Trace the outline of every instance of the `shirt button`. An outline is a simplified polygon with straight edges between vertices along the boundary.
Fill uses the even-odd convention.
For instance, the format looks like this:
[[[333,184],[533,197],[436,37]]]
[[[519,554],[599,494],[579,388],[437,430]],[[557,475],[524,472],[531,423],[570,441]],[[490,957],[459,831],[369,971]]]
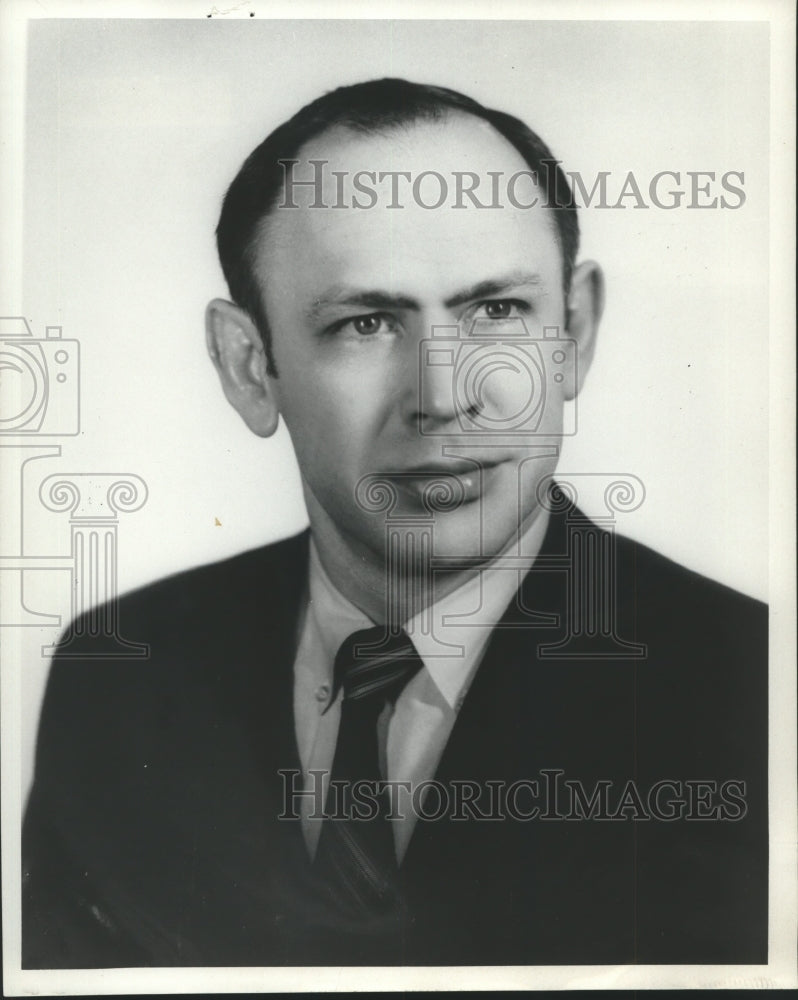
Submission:
[[[329,684],[322,684],[315,690],[315,697],[318,702],[323,703],[328,700],[330,692],[330,688]]]

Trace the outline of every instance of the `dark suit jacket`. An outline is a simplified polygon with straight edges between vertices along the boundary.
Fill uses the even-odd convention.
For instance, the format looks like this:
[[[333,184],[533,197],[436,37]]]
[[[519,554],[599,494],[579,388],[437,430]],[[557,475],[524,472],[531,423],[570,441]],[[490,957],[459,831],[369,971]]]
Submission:
[[[577,818],[419,820],[402,868],[408,918],[391,937],[344,934],[324,911],[297,821],[278,820],[284,796],[280,769],[299,768],[292,709],[292,669],[297,615],[305,582],[307,534],[155,583],[121,600],[120,618],[125,636],[151,644],[148,661],[55,658],[42,710],[35,776],[23,832],[23,967],[340,964],[764,963],[767,959],[766,607],[698,575],[631,541],[616,540],[617,634],[647,647],[645,659],[545,659],[537,648],[563,636],[568,617],[569,574],[557,570],[557,557],[568,550],[567,517],[552,516],[538,567],[530,572],[494,634],[441,759],[437,780],[504,783],[557,777],[563,797],[547,811]],[[607,788],[608,806],[583,819],[565,781],[580,781],[586,793]],[[529,610],[551,615],[559,625],[530,627]],[[668,803],[680,797],[688,804],[667,820]],[[651,786],[670,779],[658,800]],[[532,805],[521,795],[515,805],[526,813]]]

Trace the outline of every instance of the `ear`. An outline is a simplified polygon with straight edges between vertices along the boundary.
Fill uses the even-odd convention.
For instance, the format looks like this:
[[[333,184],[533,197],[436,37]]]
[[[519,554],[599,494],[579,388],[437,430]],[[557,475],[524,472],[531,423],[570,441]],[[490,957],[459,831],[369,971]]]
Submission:
[[[604,310],[605,290],[603,272],[595,261],[586,261],[579,264],[574,270],[567,302],[567,335],[576,342],[578,357],[575,380],[567,385],[565,394],[567,399],[573,399],[581,389],[593,358],[599,323]]]
[[[213,299],[206,308],[206,340],[209,353],[219,376],[225,396],[254,433],[262,437],[270,437],[278,427],[279,411],[273,381],[267,373],[267,364],[261,336],[247,312],[230,302],[222,299]]]

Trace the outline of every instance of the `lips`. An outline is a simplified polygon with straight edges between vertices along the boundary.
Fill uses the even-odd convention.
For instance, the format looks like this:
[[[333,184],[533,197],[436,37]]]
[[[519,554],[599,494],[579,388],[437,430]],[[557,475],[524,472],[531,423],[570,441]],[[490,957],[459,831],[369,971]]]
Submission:
[[[417,476],[436,476],[477,474],[480,469],[486,470],[494,468],[502,463],[498,460],[475,459],[467,459],[458,457],[447,461],[439,461],[427,463],[411,467],[399,474]]]
[[[399,489],[415,501],[419,501],[435,480],[455,480],[459,503],[454,504],[453,509],[462,504],[470,503],[482,497],[497,468],[504,463],[494,460],[467,460],[459,457],[446,462],[438,461],[407,468],[401,471],[385,473],[386,477],[392,479]]]

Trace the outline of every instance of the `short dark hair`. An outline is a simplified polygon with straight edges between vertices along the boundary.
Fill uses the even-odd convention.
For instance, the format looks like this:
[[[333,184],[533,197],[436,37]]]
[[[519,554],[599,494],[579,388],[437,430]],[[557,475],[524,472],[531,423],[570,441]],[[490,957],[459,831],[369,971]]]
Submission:
[[[269,326],[255,267],[260,222],[271,210],[280,195],[285,176],[281,161],[294,159],[302,145],[333,127],[342,126],[364,134],[383,132],[418,120],[437,121],[453,111],[468,114],[488,122],[522,155],[546,198],[546,205],[554,211],[561,253],[564,291],[568,292],[579,243],[579,229],[576,205],[568,180],[546,144],[525,123],[506,113],[486,108],[478,102],[454,90],[397,79],[387,78],[338,88],[309,103],[271,133],[247,158],[225,195],[216,234],[220,261],[232,300],[250,315],[262,338],[270,374],[276,375]]]

